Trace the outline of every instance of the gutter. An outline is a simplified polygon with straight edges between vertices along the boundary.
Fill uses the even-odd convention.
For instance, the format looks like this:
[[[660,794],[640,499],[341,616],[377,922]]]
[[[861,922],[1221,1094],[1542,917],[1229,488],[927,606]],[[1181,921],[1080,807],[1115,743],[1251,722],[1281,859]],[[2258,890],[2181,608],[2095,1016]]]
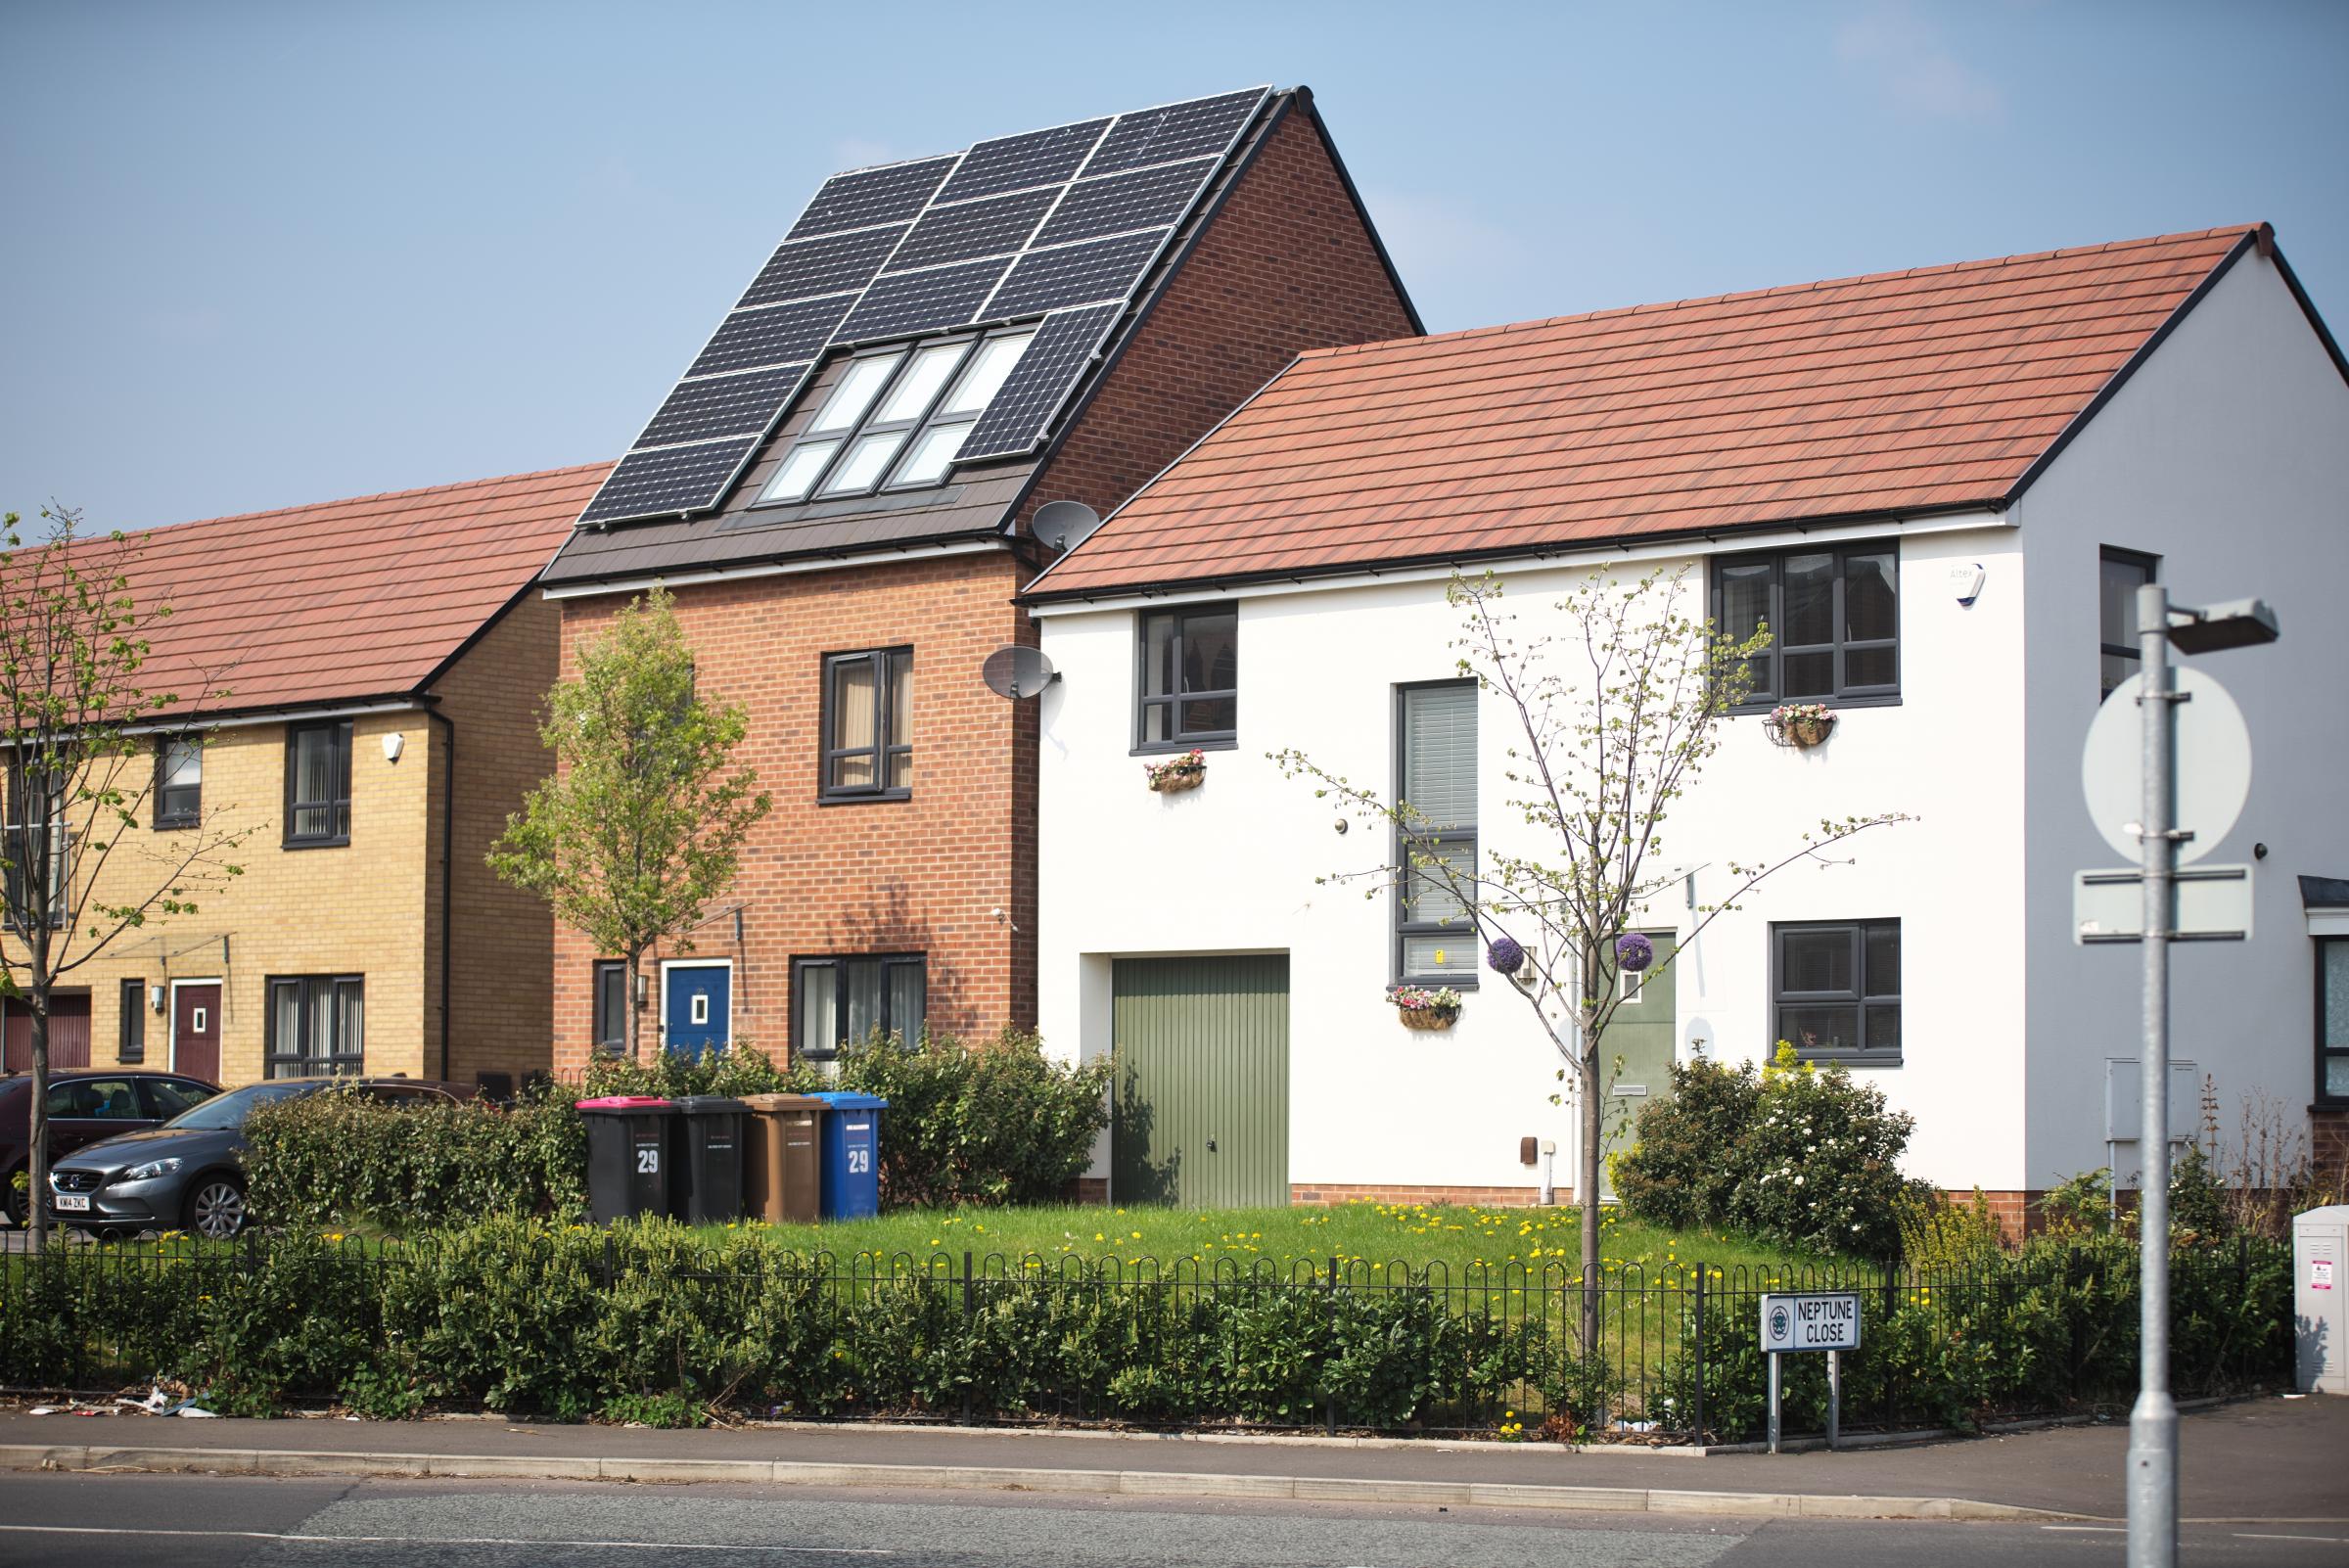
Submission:
[[[453,1005],[450,990],[454,937],[451,924],[453,905],[453,835],[456,789],[456,726],[453,719],[435,707],[424,710],[428,720],[442,727],[446,744],[442,800],[442,826],[440,920],[440,1000],[439,1082],[449,1082]]]

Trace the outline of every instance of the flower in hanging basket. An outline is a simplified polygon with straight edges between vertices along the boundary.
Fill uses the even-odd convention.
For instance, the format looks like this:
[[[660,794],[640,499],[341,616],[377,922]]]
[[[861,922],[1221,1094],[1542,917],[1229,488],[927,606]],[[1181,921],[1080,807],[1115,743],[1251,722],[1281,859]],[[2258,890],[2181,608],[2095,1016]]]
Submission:
[[[1201,750],[1194,750],[1155,762],[1144,763],[1144,770],[1148,788],[1159,793],[1173,793],[1195,788],[1203,781],[1206,768],[1204,754]]]
[[[1487,948],[1487,967],[1503,976],[1514,976],[1524,964],[1526,955],[1522,945],[1507,934],[1497,936]]]
[[[1773,739],[1779,744],[1806,750],[1824,742],[1836,722],[1836,715],[1822,703],[1782,705],[1773,710],[1768,718]]]
[[[1652,964],[1655,954],[1652,943],[1646,936],[1638,933],[1630,933],[1619,937],[1615,945],[1615,951],[1619,967],[1626,972],[1636,973],[1644,971]]]
[[[1399,1018],[1406,1028],[1422,1031],[1448,1030],[1457,1019],[1461,1010],[1460,992],[1449,987],[1432,989],[1406,985],[1398,985],[1388,989],[1387,1000],[1397,1008]]]

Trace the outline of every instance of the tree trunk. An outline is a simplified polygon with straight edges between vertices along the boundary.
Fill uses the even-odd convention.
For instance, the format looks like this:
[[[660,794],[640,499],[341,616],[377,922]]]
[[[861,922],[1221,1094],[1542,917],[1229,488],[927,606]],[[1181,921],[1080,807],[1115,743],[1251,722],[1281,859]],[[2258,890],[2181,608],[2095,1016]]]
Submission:
[[[49,987],[42,973],[46,968],[46,940],[36,940],[33,952],[34,983],[29,994],[32,1066],[29,1139],[27,1209],[30,1252],[36,1255],[45,1252],[48,1239],[48,1152],[46,1147],[49,1076]]]
[[[641,1063],[640,1040],[641,1034],[640,974],[642,948],[630,948],[627,954],[626,995],[623,999],[626,1022],[626,1038],[628,1057],[632,1063]]]
[[[1595,1012],[1604,971],[1594,944],[1588,945],[1581,962],[1582,1003],[1578,1033],[1582,1096],[1580,1170],[1578,1174],[1583,1289],[1582,1336],[1586,1358],[1596,1353],[1599,1334],[1599,1286],[1602,1282],[1600,1183],[1602,1109],[1600,1100],[1599,1040]]]

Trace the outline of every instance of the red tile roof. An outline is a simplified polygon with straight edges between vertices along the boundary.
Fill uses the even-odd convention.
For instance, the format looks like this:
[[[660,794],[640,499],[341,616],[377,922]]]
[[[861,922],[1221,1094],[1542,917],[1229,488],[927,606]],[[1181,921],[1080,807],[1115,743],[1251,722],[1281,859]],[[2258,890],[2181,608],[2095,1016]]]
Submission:
[[[537,575],[612,465],[597,464],[161,527],[125,534],[120,563],[137,606],[168,605],[173,614],[145,628],[154,650],[139,681],[149,693],[173,692],[190,699],[225,688],[227,697],[203,705],[216,711],[252,710],[411,693]],[[115,548],[95,539],[85,549]]]
[[[1032,597],[1051,598],[1348,571],[1380,564],[1498,556],[1637,536],[1673,535],[1806,520],[1999,504],[2226,258],[2258,228],[2234,227],[1309,352],[1033,584]]]

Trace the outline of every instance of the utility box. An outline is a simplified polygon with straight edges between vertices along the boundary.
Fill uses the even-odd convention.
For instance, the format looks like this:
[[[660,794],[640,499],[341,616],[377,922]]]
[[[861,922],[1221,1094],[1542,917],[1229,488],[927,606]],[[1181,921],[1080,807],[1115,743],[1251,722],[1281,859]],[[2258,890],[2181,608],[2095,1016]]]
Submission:
[[[2293,1222],[2296,1386],[2301,1393],[2349,1394],[2349,1206],[2328,1206],[2299,1214]]]

